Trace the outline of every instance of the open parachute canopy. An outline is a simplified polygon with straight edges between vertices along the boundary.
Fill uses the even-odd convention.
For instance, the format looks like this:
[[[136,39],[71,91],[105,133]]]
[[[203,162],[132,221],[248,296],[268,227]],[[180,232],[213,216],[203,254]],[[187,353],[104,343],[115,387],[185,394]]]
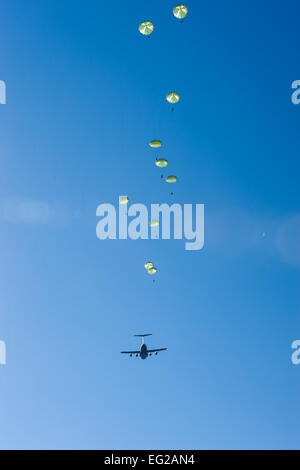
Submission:
[[[162,142],[159,140],[153,140],[149,143],[150,147],[154,148],[158,148],[162,146]]]
[[[142,21],[144,22],[140,23],[139,28],[140,33],[147,36],[150,36],[154,30],[154,26],[152,22],[150,21]]]
[[[148,261],[150,262],[146,262],[144,266],[145,266],[145,268],[149,274],[154,274],[158,271],[157,270],[154,266],[152,262]]]
[[[163,168],[167,166],[168,164],[168,160],[167,160],[163,158],[159,158],[161,159],[157,159],[155,163],[158,167]]]
[[[119,204],[128,204],[129,202],[129,198],[126,196],[120,196],[119,199]]]
[[[154,266],[152,262],[148,261],[150,262],[146,262],[145,265],[144,264],[146,270],[148,270],[152,268]]]
[[[188,12],[188,9],[186,5],[182,4],[177,4],[173,9],[173,13],[175,17],[179,19],[183,19],[187,16]]]
[[[176,176],[169,176],[166,178],[166,182],[169,183],[176,183],[178,180]]]
[[[152,268],[148,269],[148,273],[151,275],[155,274],[157,272],[157,268],[156,268],[153,266]]]
[[[157,220],[151,220],[149,224],[150,227],[155,227],[159,226],[159,221]]]
[[[169,103],[174,104],[178,103],[180,99],[180,95],[177,93],[175,92],[171,92],[167,94],[166,98]]]

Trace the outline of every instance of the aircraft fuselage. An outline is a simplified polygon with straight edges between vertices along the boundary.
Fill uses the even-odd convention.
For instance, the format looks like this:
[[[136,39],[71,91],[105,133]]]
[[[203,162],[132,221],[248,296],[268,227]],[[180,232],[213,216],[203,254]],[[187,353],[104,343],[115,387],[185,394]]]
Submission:
[[[141,359],[146,359],[148,357],[148,353],[146,344],[143,343],[140,348],[140,355]]]

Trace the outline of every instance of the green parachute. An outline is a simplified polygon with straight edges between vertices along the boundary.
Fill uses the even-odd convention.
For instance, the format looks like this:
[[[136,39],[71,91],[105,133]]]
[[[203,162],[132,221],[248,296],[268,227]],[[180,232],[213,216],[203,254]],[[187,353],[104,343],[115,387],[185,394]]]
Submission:
[[[129,198],[126,196],[120,196],[119,199],[119,204],[128,204],[129,202]]]
[[[162,142],[159,140],[153,140],[149,143],[150,147],[154,148],[158,148],[162,146]]]
[[[152,22],[150,21],[144,21],[140,23],[139,28],[140,33],[149,37],[151,37],[150,36],[154,30],[154,26]]]
[[[176,183],[178,180],[179,179],[175,176],[169,176],[166,178],[166,182],[169,183]]]
[[[174,104],[178,103],[180,99],[180,95],[176,92],[171,92],[167,94],[166,98],[169,103]]]
[[[146,262],[144,266],[146,270],[148,270],[154,267],[153,263],[149,261],[147,262]]]
[[[146,262],[144,266],[148,273],[152,275],[156,273],[157,272],[157,268],[155,268],[152,262],[148,261],[149,262]]]
[[[186,17],[188,13],[188,9],[186,5],[182,4],[179,4],[173,8],[173,13],[176,18],[182,20]]]
[[[157,268],[156,268],[153,266],[152,268],[148,269],[148,273],[151,275],[155,274],[157,272]]]
[[[156,165],[157,166],[161,168],[163,168],[167,166],[168,164],[168,160],[167,160],[163,158],[159,158],[161,159],[157,159],[155,163]]]
[[[155,227],[159,226],[159,221],[157,220],[151,220],[149,224],[150,227]]]

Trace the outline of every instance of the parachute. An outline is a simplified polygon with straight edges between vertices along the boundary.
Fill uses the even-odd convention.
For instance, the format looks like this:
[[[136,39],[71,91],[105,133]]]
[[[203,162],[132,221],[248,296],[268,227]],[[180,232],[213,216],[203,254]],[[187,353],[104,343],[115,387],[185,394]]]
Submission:
[[[153,263],[149,261],[150,262],[146,262],[144,266],[146,270],[148,270],[154,267]]]
[[[156,165],[157,166],[161,168],[163,168],[167,166],[168,164],[168,160],[167,160],[163,158],[159,158],[161,159],[157,159],[155,163]]]
[[[159,221],[157,220],[151,220],[149,224],[150,227],[155,227],[159,226]]]
[[[188,9],[186,5],[182,4],[179,4],[173,8],[173,13],[175,17],[181,20],[182,20],[186,17],[188,13]]]
[[[176,183],[178,180],[176,176],[169,176],[166,178],[166,182],[169,183]]]
[[[119,204],[128,204],[129,202],[129,198],[126,196],[120,196],[119,199]]]
[[[169,103],[174,104],[178,103],[180,99],[180,95],[176,92],[171,92],[167,94],[166,98]]]
[[[145,265],[144,265],[148,273],[152,275],[156,273],[157,272],[157,268],[155,268],[152,262],[146,262]]]
[[[153,266],[152,268],[148,269],[148,273],[151,275],[155,274],[157,272],[157,268],[156,268]]]
[[[152,33],[154,29],[154,26],[152,22],[150,21],[145,21],[141,23],[140,22],[139,29],[140,33],[149,37]]]
[[[149,143],[150,147],[154,148],[158,148],[162,146],[162,142],[159,140],[153,140]]]

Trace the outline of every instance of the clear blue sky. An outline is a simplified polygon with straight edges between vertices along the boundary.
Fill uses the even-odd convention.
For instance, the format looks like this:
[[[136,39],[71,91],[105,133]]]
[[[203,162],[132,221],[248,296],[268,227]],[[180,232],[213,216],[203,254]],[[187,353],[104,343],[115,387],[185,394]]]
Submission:
[[[299,55],[299,2],[293,0],[209,1],[188,1],[189,15],[183,25],[172,16],[173,1],[129,2],[85,0],[4,0],[0,6],[0,78],[7,84],[7,105],[0,105],[0,249],[0,338],[7,344],[7,365],[0,368],[0,448],[97,448],[108,449],[149,448],[226,448],[300,448],[299,414],[300,368],[291,364],[291,342],[300,337],[300,252],[299,132],[300,107],[291,104],[291,82],[300,78]],[[96,238],[96,207],[103,202],[115,203],[120,194],[128,194],[132,202],[156,202],[205,203],[205,248],[200,251],[184,251],[184,241],[101,241]],[[170,160],[170,171],[180,178],[172,200],[153,163],[154,155],[147,143],[156,137],[165,142],[160,154]],[[153,332],[147,346],[168,347],[168,351],[148,360],[125,357],[118,352],[140,345],[133,333]],[[139,22],[151,18],[156,28],[150,40],[138,33]],[[182,97],[173,114],[164,98],[167,91],[176,90]],[[159,269],[154,285],[142,265],[152,258]]]

